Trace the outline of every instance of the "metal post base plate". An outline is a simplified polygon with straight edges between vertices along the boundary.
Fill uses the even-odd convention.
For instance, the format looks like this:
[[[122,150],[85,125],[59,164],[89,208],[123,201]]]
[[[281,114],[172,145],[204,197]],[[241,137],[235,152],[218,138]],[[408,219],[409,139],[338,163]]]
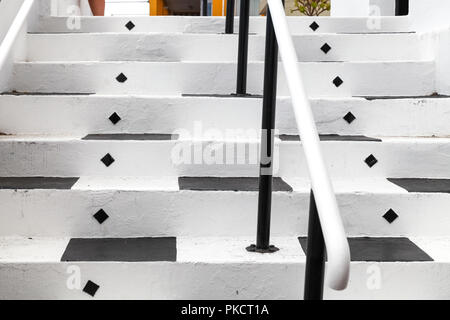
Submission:
[[[279,248],[275,247],[274,245],[270,245],[269,248],[265,249],[256,248],[258,247],[254,244],[253,244],[248,247],[245,249],[249,252],[266,253],[273,253],[279,251]]]

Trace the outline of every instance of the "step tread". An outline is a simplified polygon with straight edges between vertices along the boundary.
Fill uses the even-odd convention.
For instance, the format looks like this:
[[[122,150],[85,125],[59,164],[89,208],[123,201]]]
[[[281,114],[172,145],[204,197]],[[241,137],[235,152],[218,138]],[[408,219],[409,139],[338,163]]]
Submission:
[[[134,177],[82,176],[80,177],[0,177],[0,190],[73,190],[90,192],[111,190],[124,191],[170,192],[183,190],[184,191],[245,191],[258,192],[258,177],[150,177]],[[409,192],[430,193],[450,193],[450,179],[404,178],[362,178],[357,180],[351,179],[333,179],[332,183],[337,194],[368,193],[377,194],[405,194]],[[310,181],[304,178],[282,177],[274,177],[274,191],[309,193],[311,188]]]
[[[109,239],[97,238],[81,239],[59,238],[10,238],[0,238],[0,263],[68,262],[72,261],[85,262],[143,262],[216,263],[305,263],[305,239],[293,237],[273,237],[272,242],[281,250],[273,254],[267,255],[247,252],[245,248],[254,242],[254,238],[223,238],[219,237],[197,238],[174,237],[158,238],[123,238]],[[364,238],[349,238],[353,263],[376,262],[388,263],[393,262],[419,262],[450,263],[450,237],[430,238],[374,238],[366,237]]]

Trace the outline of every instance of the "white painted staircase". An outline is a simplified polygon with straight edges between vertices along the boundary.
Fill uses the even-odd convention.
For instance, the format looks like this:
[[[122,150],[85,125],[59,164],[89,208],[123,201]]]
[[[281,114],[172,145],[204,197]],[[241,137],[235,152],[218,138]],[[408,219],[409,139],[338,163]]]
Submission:
[[[280,67],[277,114],[276,156],[279,160],[273,204],[272,241],[281,251],[264,255],[246,252],[245,247],[254,242],[256,227],[258,160],[259,137],[251,134],[260,130],[265,18],[251,18],[248,88],[252,98],[230,96],[235,89],[237,35],[223,35],[223,18],[183,17],[147,17],[81,18],[79,30],[68,30],[65,18],[46,17],[28,31],[26,58],[15,63],[9,89],[0,96],[0,167],[0,299],[302,299],[305,258],[304,251],[310,188],[301,143],[298,138],[283,72]],[[436,94],[434,40],[431,34],[413,32],[407,17],[382,17],[379,29],[369,28],[365,18],[318,18],[290,18],[290,25],[322,139],[322,148],[332,177],[352,252],[351,279],[347,290],[340,292],[325,290],[325,299],[450,299],[450,98]],[[195,150],[196,146],[226,163],[174,163],[174,150]],[[226,135],[229,129],[241,130],[238,135]],[[134,28],[125,27],[131,21]]]

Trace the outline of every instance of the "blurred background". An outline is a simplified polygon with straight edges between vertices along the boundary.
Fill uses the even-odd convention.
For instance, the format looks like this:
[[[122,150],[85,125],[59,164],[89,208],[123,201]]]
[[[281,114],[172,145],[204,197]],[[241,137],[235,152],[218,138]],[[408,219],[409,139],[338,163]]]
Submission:
[[[105,15],[109,16],[134,15],[201,15],[201,0],[106,0],[106,10]],[[226,4],[227,0],[208,0],[208,4],[207,15],[220,16],[225,15],[226,9]],[[264,8],[266,4],[266,0],[250,0],[250,14],[254,16],[264,14]],[[293,0],[285,0],[286,13],[289,15],[302,15],[299,10],[300,2]],[[239,15],[239,6],[240,0],[236,0],[235,6],[237,15]],[[319,15],[329,15],[329,10],[326,10]],[[330,2],[325,0],[321,1]]]

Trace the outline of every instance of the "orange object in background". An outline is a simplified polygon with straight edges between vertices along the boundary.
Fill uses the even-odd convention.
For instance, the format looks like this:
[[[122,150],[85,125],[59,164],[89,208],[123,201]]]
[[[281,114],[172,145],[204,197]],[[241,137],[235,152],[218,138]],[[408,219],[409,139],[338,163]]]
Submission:
[[[149,0],[150,8],[150,16],[167,15],[169,15],[169,9],[166,4],[164,0]],[[226,10],[227,0],[212,0],[212,15],[215,16],[222,16],[226,15]]]
[[[227,0],[213,0],[212,5],[212,15],[215,16],[225,16],[226,14],[226,12]]]
[[[169,13],[167,8],[165,5],[164,0],[149,0],[150,8],[150,14],[151,16],[164,15],[168,15]]]

